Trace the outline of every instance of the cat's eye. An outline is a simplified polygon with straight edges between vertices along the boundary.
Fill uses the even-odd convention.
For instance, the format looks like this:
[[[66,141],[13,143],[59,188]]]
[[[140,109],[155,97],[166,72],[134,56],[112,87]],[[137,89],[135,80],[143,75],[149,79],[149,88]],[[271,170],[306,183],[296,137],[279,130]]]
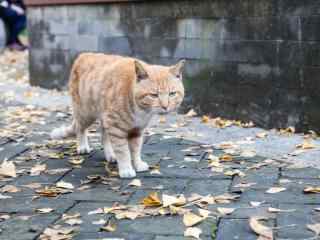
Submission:
[[[169,93],[170,98],[171,97],[175,96],[177,92],[173,92],[175,91]]]
[[[158,94],[156,93],[151,93],[149,96],[153,98],[158,98]]]

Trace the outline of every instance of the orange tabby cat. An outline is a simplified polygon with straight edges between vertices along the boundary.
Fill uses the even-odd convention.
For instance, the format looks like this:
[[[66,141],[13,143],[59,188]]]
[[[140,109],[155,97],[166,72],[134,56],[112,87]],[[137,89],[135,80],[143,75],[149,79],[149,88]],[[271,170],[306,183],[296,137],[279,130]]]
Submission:
[[[182,81],[182,71],[185,61],[183,60],[173,66],[168,66],[150,65],[142,61],[133,58],[111,55],[88,53],[84,53],[79,56],[74,63],[71,72],[69,86],[72,98],[73,116],[73,121],[71,126],[53,130],[51,137],[55,139],[59,139],[76,135],[79,144],[78,149],[79,154],[87,153],[91,151],[88,143],[87,134],[87,129],[92,123],[98,119],[101,123],[102,131],[102,143],[104,147],[104,151],[107,161],[117,161],[120,177],[125,178],[131,178],[136,176],[136,172],[147,171],[149,167],[147,163],[141,160],[140,154],[143,141],[143,133],[153,115],[158,114],[164,114],[176,110],[183,100],[184,94],[184,89]]]

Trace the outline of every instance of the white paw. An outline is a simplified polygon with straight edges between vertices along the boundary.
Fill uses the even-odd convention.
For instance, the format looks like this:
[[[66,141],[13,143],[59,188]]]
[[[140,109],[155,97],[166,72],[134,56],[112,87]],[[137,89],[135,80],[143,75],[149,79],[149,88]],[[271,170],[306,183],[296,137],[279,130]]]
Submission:
[[[116,158],[114,154],[105,153],[105,158],[107,162],[112,163],[116,163]]]
[[[135,167],[137,172],[141,172],[148,171],[149,169],[149,165],[145,162],[141,160],[135,163]]]
[[[91,152],[93,150],[89,147],[91,146],[79,146],[77,149],[77,153],[80,154],[87,154]]]
[[[119,169],[119,174],[120,178],[134,178],[136,175],[136,173],[134,169],[132,168],[126,168],[124,169]]]

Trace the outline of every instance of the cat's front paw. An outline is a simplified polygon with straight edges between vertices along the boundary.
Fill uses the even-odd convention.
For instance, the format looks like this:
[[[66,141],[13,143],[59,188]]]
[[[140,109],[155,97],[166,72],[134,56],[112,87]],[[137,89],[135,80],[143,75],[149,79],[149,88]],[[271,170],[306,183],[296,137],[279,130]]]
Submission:
[[[136,177],[136,173],[134,169],[132,168],[126,168],[124,169],[119,169],[119,174],[120,178],[132,178]]]
[[[141,160],[135,163],[135,167],[137,172],[144,172],[149,170],[149,165],[145,162]]]
[[[93,150],[89,147],[91,146],[79,146],[77,149],[77,153],[80,154],[87,154],[91,152]]]

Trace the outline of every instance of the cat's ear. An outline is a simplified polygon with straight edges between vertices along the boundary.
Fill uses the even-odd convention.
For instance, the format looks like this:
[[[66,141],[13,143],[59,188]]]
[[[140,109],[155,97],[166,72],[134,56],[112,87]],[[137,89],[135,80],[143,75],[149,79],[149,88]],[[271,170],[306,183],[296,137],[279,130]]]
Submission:
[[[136,76],[137,82],[141,82],[140,81],[148,78],[148,74],[145,69],[144,67],[139,61],[135,60],[134,62],[135,66]]]
[[[185,64],[186,60],[182,59],[184,60],[180,60],[176,65],[170,67],[170,72],[176,77],[180,79],[181,77],[182,72]]]

